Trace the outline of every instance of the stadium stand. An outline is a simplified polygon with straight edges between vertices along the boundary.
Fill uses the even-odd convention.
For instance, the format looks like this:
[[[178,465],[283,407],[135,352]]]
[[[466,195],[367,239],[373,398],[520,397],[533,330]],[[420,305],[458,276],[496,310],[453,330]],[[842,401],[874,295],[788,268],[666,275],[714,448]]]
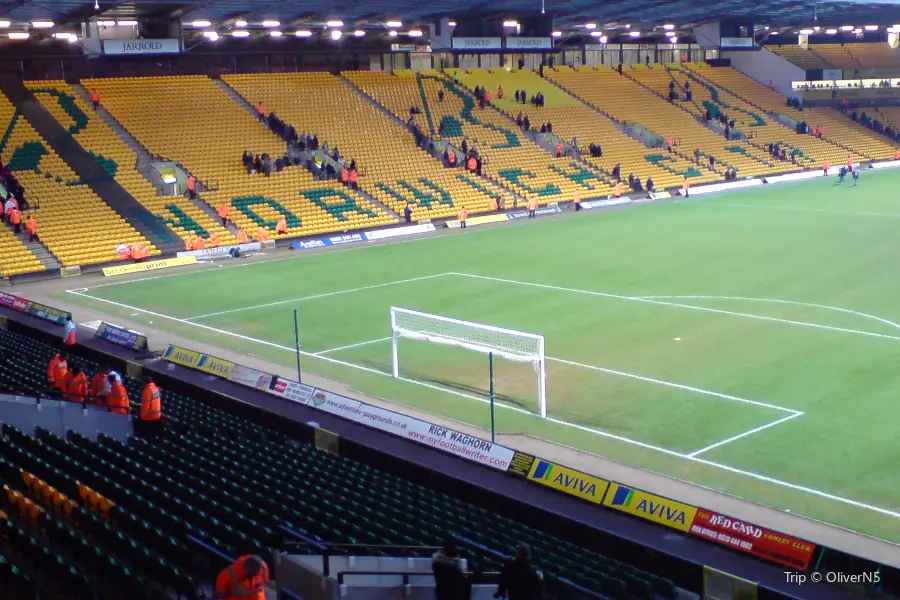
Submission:
[[[797,66],[804,69],[827,69],[832,68],[830,64],[824,60],[821,56],[811,49],[803,48],[795,44],[787,45],[766,45],[766,48]]]
[[[502,189],[483,178],[467,174],[460,168],[446,168],[419,148],[407,128],[387,118],[378,108],[361,96],[338,77],[325,73],[298,73],[270,75],[227,75],[222,78],[250,103],[261,101],[298,131],[317,135],[321,144],[326,141],[331,148],[338,147],[343,156],[355,159],[360,168],[360,189],[401,215],[408,204],[412,206],[412,218],[416,220],[456,216],[463,205],[472,213],[486,212],[489,206],[489,197],[502,195]],[[319,110],[310,110],[311,106],[325,107]]]
[[[605,175],[589,170],[572,158],[556,158],[527,139],[509,119],[490,107],[479,108],[476,99],[461,86],[433,71],[426,71],[417,75],[408,71],[393,75],[368,71],[345,73],[347,78],[396,114],[408,113],[411,106],[421,107],[428,129],[433,137],[446,139],[459,148],[465,139],[468,148],[475,147],[484,159],[484,172],[526,199],[535,198],[541,203],[572,200],[577,190],[585,197],[605,196],[612,192],[614,186]],[[453,76],[459,73],[449,69],[446,74]],[[438,96],[441,89],[445,94],[442,102]]]
[[[766,151],[768,144],[777,144],[786,150],[788,161],[792,162],[791,156],[793,153],[797,166],[805,168],[818,168],[826,158],[831,164],[838,164],[845,161],[847,153],[845,149],[809,134],[800,134],[777,121],[756,106],[716,84],[713,79],[719,70],[696,64],[690,64],[677,69],[668,69],[669,74],[680,88],[683,96],[683,86],[686,81],[690,81],[694,102],[681,104],[699,116],[703,116],[707,108],[715,112],[720,110],[727,114],[729,118],[735,120],[737,129],[751,136],[750,143]],[[855,156],[855,160],[859,160],[860,156]],[[786,169],[790,167],[782,163]]]
[[[762,117],[777,115],[784,115],[795,121],[806,121],[810,128],[820,125],[824,128],[823,139],[840,149],[832,160],[833,152],[827,145],[811,136],[801,135],[787,138],[789,143],[801,149],[807,156],[814,157],[820,162],[826,156],[834,164],[845,163],[848,154],[852,154],[854,160],[887,159],[893,156],[893,148],[889,142],[880,136],[853,122],[845,116],[829,108],[799,109],[786,105],[786,97],[742,73],[730,68],[692,68],[693,72],[717,88],[719,92],[729,96],[736,102],[741,99],[749,110],[758,109],[763,113]]]
[[[650,149],[624,133],[609,119],[530,70],[508,71],[504,69],[495,69],[488,75],[482,76],[482,84],[494,89],[501,85],[507,90],[525,90],[529,96],[538,92],[544,95],[545,105],[539,109],[516,103],[512,93],[506,95],[504,99],[495,103],[499,109],[514,120],[520,111],[528,113],[538,128],[541,122],[551,121],[555,133],[567,141],[577,139],[582,159],[611,173],[616,164],[620,164],[623,176],[632,173],[644,182],[651,177],[656,189],[679,187],[686,174],[696,183],[721,179],[715,173],[698,171],[694,166],[680,158],[676,158],[671,162],[660,160],[658,150]],[[603,151],[603,156],[598,158],[591,157],[588,150],[591,143],[598,143]],[[469,82],[469,76],[461,75],[463,82]]]
[[[701,153],[701,164],[695,167],[702,172],[710,173],[708,157],[715,157],[715,172],[722,174],[730,168],[735,169],[740,177],[752,176],[786,170],[777,164],[764,152],[739,141],[730,141],[699,124],[693,115],[670,103],[628,77],[621,76],[608,67],[596,70],[578,71],[558,71],[547,74],[551,79],[592,105],[626,123],[640,125],[661,138],[675,137],[675,153],[693,162],[695,149]],[[656,75],[668,76],[663,69],[648,69],[641,67],[642,71],[655,71]],[[666,160],[666,150],[661,148],[662,160]]]
[[[9,277],[26,273],[39,272],[46,269],[35,256],[15,235],[9,227],[5,224],[0,227],[0,277]]]
[[[847,46],[842,44],[810,44],[809,49],[818,55],[833,68],[853,70],[862,67],[860,63]]]
[[[561,577],[617,600],[675,598],[677,591],[672,582],[575,544],[535,528],[354,461],[299,444],[284,435],[179,394],[163,391],[164,430],[160,444],[133,437],[126,444],[102,434],[95,440],[70,431],[65,440],[46,430],[22,431],[7,424],[0,439],[0,478],[5,488],[0,504],[5,511],[0,520],[0,577],[8,564],[22,569],[10,577],[20,588],[44,590],[63,583],[73,590],[108,592],[111,585],[143,599],[148,590],[159,590],[194,598],[201,578],[195,572],[196,556],[187,539],[189,535],[230,556],[253,552],[267,556],[285,543],[278,529],[282,525],[320,542],[359,544],[377,555],[398,555],[381,545],[429,546],[444,541],[449,531],[509,556],[519,543],[529,543],[535,550],[535,565],[554,581]],[[0,392],[46,392],[44,366],[56,350],[21,333],[0,330]],[[469,556],[475,570],[497,569],[497,558]],[[98,365],[85,357],[70,354],[70,363],[93,373]],[[131,398],[139,397],[141,382],[125,377],[124,382]],[[49,571],[58,577],[40,577]],[[412,554],[428,556],[424,549]]]
[[[182,196],[159,196],[155,187],[134,168],[137,162],[137,155],[124,141],[97,116],[92,108],[64,81],[34,81],[25,83],[38,100],[69,132],[82,147],[96,156],[121,185],[137,200],[162,219],[183,238],[189,233],[205,237],[213,230],[218,233],[223,244],[234,242],[232,234],[197,206]]]
[[[86,185],[81,182],[69,166],[45,143],[27,120],[18,115],[16,109],[5,96],[0,95],[0,123],[8,124],[7,132],[0,145],[0,157],[5,165],[9,166],[24,188],[30,208],[22,212],[24,217],[33,214],[36,220],[41,241],[63,266],[77,266],[117,260],[116,247],[122,243],[131,245],[140,243],[148,247],[151,254],[158,254],[158,250],[105,203]]]
[[[248,174],[240,160],[245,150],[255,154],[268,153],[273,159],[286,155],[286,145],[206,76],[157,77],[84,80],[85,88],[99,90],[105,109],[154,155],[179,163],[193,176],[213,189],[201,192],[202,200],[215,209],[222,203],[230,205],[229,219],[254,236],[260,226],[272,231],[281,215],[287,219],[287,236],[303,236],[383,225],[394,222],[393,218],[361,196],[336,182],[316,182],[309,171],[301,167],[290,167],[269,176]],[[167,127],[160,128],[158,123],[168,123]]]
[[[849,52],[858,62],[861,67],[866,69],[879,68],[900,68],[900,59],[895,50],[885,43],[848,43],[844,46]]]

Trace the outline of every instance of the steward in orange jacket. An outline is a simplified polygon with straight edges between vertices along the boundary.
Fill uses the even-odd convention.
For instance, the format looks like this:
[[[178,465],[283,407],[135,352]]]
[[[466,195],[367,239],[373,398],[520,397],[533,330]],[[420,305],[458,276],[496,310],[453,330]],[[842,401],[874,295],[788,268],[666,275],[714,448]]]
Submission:
[[[218,247],[220,243],[219,235],[216,231],[212,231],[209,238],[208,243],[209,247],[212,248]]]
[[[249,239],[247,232],[242,228],[237,232],[236,239],[237,244],[244,244],[248,243]]]
[[[140,419],[143,421],[159,421],[162,415],[161,410],[161,390],[153,383],[152,379],[148,377],[145,385],[142,391],[140,413]]]
[[[92,378],[90,386],[90,391],[91,399],[94,404],[105,404],[105,388],[109,374],[109,369],[105,367],[102,367]]]
[[[257,235],[257,241],[262,242],[270,240],[266,227],[259,227]]]
[[[87,378],[80,368],[76,366],[72,369],[67,378],[64,394],[65,399],[74,402],[86,402],[88,399],[88,383]]]
[[[127,392],[124,387],[114,375],[110,374],[107,379],[110,385],[110,390],[106,399],[106,403],[111,413],[125,415],[129,415],[130,404]]]
[[[227,219],[229,211],[228,205],[223,203],[217,209],[217,214],[222,220],[222,225],[225,226],[227,222]]]
[[[68,369],[66,359],[67,356],[65,351],[61,351],[50,360],[48,367],[47,374],[49,382],[51,388],[63,390],[67,377]]]
[[[231,565],[219,573],[216,580],[215,589],[215,598],[219,600],[265,600],[265,589],[269,581],[269,571],[267,565],[260,557],[253,555],[246,555],[241,557]]]
[[[284,236],[287,232],[287,223],[285,217],[282,215],[276,225],[276,233]]]

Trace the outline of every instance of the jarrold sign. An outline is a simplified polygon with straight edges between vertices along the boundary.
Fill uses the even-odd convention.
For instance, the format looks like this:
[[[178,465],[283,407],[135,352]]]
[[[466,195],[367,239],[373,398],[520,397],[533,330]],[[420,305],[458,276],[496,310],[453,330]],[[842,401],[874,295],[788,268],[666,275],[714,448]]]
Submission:
[[[454,37],[452,40],[452,48],[455,50],[461,50],[476,51],[501,49],[502,45],[502,38],[498,37]]]
[[[130,40],[103,40],[103,49],[105,54],[110,55],[140,55],[173,53],[178,53],[181,51],[179,39],[132,39]]]

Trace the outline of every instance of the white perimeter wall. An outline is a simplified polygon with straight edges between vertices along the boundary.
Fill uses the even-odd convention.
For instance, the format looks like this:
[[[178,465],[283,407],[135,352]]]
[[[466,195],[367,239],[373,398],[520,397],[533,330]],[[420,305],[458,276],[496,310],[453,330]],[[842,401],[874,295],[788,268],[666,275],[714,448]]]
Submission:
[[[773,81],[777,91],[787,96],[799,96],[793,89],[791,83],[795,81],[806,81],[806,71],[767,49],[763,47],[757,51],[721,51],[721,58],[731,58],[732,67],[767,86]]]

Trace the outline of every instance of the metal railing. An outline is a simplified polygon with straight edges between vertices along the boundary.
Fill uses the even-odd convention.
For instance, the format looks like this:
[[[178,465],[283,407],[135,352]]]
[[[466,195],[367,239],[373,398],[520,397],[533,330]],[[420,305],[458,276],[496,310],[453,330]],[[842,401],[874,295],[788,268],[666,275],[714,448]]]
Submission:
[[[410,576],[434,576],[433,571],[381,571],[368,570],[364,571],[342,571],[338,572],[336,578],[339,585],[344,585],[344,579],[348,576],[402,576],[402,585],[406,586],[410,585],[409,580]],[[477,572],[467,571],[462,574],[468,577],[477,577],[480,581],[487,577],[496,578],[500,576],[500,572]]]

